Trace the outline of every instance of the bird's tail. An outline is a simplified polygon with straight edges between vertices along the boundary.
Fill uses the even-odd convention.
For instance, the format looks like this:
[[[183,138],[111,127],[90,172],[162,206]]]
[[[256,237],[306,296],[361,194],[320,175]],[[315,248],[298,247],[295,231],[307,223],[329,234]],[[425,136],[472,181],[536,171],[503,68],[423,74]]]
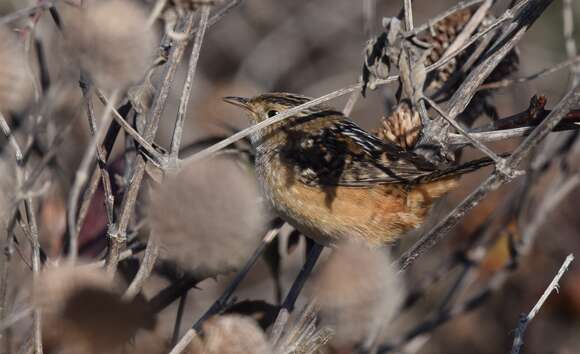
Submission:
[[[454,177],[458,177],[458,176],[476,171],[484,167],[494,164],[494,161],[488,157],[483,158],[471,161],[455,166],[446,169],[435,171],[423,176],[417,178],[413,181],[418,184],[432,182]]]

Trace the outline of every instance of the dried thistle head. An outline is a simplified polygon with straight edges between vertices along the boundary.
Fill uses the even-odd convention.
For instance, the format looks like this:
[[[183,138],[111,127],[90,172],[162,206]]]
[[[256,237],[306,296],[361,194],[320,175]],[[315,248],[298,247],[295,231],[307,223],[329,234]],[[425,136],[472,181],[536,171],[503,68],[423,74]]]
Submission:
[[[153,60],[156,47],[156,34],[150,26],[146,26],[147,16],[145,11],[138,3],[128,0],[92,0],[86,1],[83,7],[62,4],[59,8],[63,21],[66,43],[67,54],[77,62],[83,70],[87,72],[99,88],[110,90],[125,87],[142,79]]]
[[[317,272],[311,282],[309,292],[319,305],[319,312],[322,324],[336,331],[330,343],[336,348],[350,348],[362,341],[371,333],[380,329],[391,320],[402,301],[404,290],[403,285],[392,268],[390,257],[382,250],[370,249],[359,244],[348,243],[339,246]]]
[[[194,338],[188,348],[187,353],[190,354],[272,354],[265,334],[255,321],[248,317],[233,315],[225,315],[211,318],[202,325],[203,334]]]
[[[156,322],[144,304],[137,301],[127,302],[121,299],[122,292],[120,286],[112,280],[104,271],[86,266],[63,266],[59,267],[46,268],[40,275],[34,285],[33,293],[35,306],[41,310],[43,321],[43,335],[47,347],[56,349],[66,353],[94,353],[109,352],[121,349],[126,342],[132,338],[139,329],[151,329]]]
[[[258,192],[256,181],[248,168],[243,166],[232,157],[222,156],[186,167],[175,175],[167,177],[160,186],[153,188],[146,209],[152,232],[159,237],[161,246],[160,255],[162,259],[174,264],[180,270],[194,276],[199,280],[236,270],[247,260],[259,242],[265,231],[268,216]]]
[[[432,27],[431,32],[424,32],[419,36],[422,41],[428,42],[431,46],[431,50],[424,65],[428,66],[433,64],[442,58],[448,48],[462,31],[473,14],[476,10],[468,8],[457,12],[449,16]],[[434,92],[440,88],[459,70],[464,70],[463,75],[466,75],[471,68],[462,68],[462,64],[474,53],[474,45],[461,53],[445,65],[429,74],[425,89]],[[519,61],[518,52],[514,49],[508,53],[508,54],[493,71],[488,80],[495,81],[505,78],[517,70]],[[483,30],[492,23],[495,18],[491,14],[487,14],[478,27],[476,33]],[[450,88],[450,91],[454,91],[455,86]]]
[[[381,127],[377,130],[376,134],[380,139],[391,143],[397,145],[406,150],[412,150],[421,135],[422,123],[418,111],[412,108],[408,100],[402,100],[395,108],[393,112],[381,119]]]
[[[278,354],[315,354],[324,352],[325,346],[335,333],[331,328],[322,326],[318,322],[317,307],[313,301],[301,311],[289,316],[287,311],[283,309],[279,315],[270,335],[270,342],[273,348],[273,353]]]
[[[17,112],[22,110],[32,101],[33,91],[33,78],[32,74],[27,67],[27,61],[24,50],[24,45],[17,40],[16,34],[12,32],[4,26],[0,26],[0,112],[6,115],[10,112]]]

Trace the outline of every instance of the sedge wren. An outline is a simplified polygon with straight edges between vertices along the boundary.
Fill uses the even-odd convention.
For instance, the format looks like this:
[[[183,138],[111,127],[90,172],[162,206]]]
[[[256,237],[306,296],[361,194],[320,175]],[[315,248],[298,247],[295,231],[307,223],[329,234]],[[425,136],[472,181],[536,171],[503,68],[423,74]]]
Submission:
[[[421,224],[435,200],[456,187],[458,176],[492,163],[489,159],[476,160],[460,166],[439,170],[424,158],[395,144],[380,140],[359,127],[340,112],[324,105],[318,105],[305,110],[282,121],[255,132],[249,137],[256,152],[255,164],[258,178],[265,195],[280,216],[305,235],[324,245],[331,245],[341,241],[361,241],[367,245],[378,246],[394,241],[397,237]],[[245,109],[251,122],[256,124],[283,111],[310,101],[308,97],[286,93],[269,93],[251,98],[225,97],[225,101]]]

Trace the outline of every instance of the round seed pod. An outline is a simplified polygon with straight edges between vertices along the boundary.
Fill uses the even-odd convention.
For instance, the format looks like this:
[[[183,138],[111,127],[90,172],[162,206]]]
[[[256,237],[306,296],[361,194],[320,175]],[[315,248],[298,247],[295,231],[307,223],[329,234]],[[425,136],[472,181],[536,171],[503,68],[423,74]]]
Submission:
[[[175,266],[178,271],[187,273],[200,280],[237,270],[250,256],[264,235],[268,216],[259,195],[255,179],[247,167],[242,167],[235,159],[222,156],[186,167],[174,176],[168,176],[160,186],[152,189],[146,210],[152,233],[160,239],[160,258]]]
[[[88,73],[98,87],[107,90],[122,89],[142,79],[153,60],[155,53],[157,37],[151,26],[146,26],[147,14],[144,8],[135,2],[127,0],[91,0],[81,7],[63,3],[59,8],[63,21],[66,53],[79,65],[81,69]]]
[[[330,342],[335,348],[349,348],[364,340],[369,334],[385,327],[393,317],[402,301],[404,293],[404,287],[400,280],[396,277],[396,273],[391,267],[390,257],[381,250],[374,250],[358,244],[347,243],[339,246],[322,265],[315,275],[309,289],[309,293],[319,307],[321,321],[320,326],[332,328],[336,332]]]

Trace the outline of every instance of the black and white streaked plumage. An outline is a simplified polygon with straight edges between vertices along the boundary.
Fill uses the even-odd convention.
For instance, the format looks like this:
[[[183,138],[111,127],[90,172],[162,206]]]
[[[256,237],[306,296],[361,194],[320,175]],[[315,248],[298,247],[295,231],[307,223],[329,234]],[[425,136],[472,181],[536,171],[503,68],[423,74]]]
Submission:
[[[255,133],[251,139],[257,150],[257,159],[268,159],[274,154],[294,169],[296,175],[300,182],[309,185],[342,186],[369,186],[377,184],[404,183],[415,183],[419,178],[423,178],[437,171],[436,167],[421,156],[406,150],[397,145],[379,139],[364,130],[340,112],[322,104],[309,108],[292,117]],[[247,100],[243,103],[256,112],[253,123],[257,123],[282,111],[308,102],[312,98],[288,93],[268,93]]]

